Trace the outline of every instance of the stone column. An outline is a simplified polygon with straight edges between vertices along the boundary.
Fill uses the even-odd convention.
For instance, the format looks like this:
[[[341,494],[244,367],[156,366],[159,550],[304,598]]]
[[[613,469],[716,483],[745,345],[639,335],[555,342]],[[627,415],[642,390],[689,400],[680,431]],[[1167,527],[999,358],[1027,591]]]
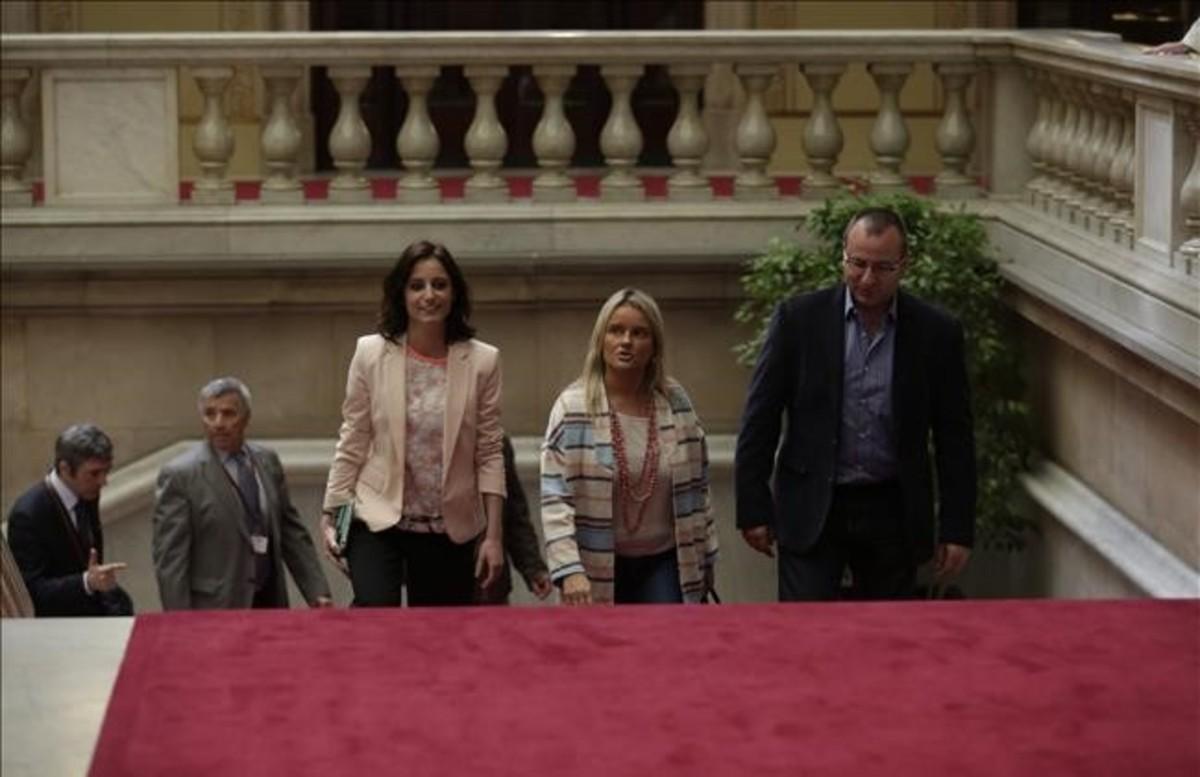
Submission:
[[[539,65],[533,67],[532,72],[540,87],[544,97],[543,110],[533,134],[532,145],[540,170],[533,181],[532,190],[533,200],[540,202],[567,202],[576,200],[575,185],[566,172],[575,151],[575,138],[573,130],[564,113],[563,96],[576,70],[575,65]]]
[[[369,202],[372,198],[369,183],[363,172],[370,154],[371,140],[369,130],[362,118],[359,100],[371,74],[370,68],[365,66],[340,66],[328,68],[329,77],[339,94],[339,114],[329,136],[329,149],[336,172],[329,189],[329,201],[336,203],[358,203]]]
[[[300,182],[296,179],[297,157],[303,139],[301,130],[292,111],[292,99],[296,86],[303,74],[302,69],[292,66],[261,66],[260,71],[265,83],[270,108],[269,117],[262,130],[260,143],[267,174],[261,189],[260,200],[263,204],[298,204],[304,202],[304,194]]]
[[[965,93],[976,71],[974,63],[938,63],[934,68],[942,83],[945,97],[944,111],[936,133],[936,145],[943,162],[943,170],[934,178],[938,194],[943,197],[954,198],[976,198],[982,194],[974,179],[966,174],[966,168],[974,149],[975,137],[970,117],[966,108]]]
[[[735,179],[734,198],[741,200],[767,200],[777,198],[778,192],[774,179],[766,174],[766,170],[774,151],[776,143],[776,134],[764,107],[763,95],[780,70],[776,65],[751,64],[735,66],[735,72],[739,77],[746,93],[746,98],[735,136],[735,144],[740,162],[740,170]]]
[[[0,68],[0,205],[7,207],[32,206],[32,192],[30,184],[24,180],[24,168],[33,150],[32,136],[22,114],[20,102],[23,91],[32,74],[29,68]]]
[[[909,188],[907,180],[902,176],[900,169],[910,144],[910,137],[899,104],[899,96],[903,86],[913,68],[911,63],[869,63],[868,69],[880,93],[880,107],[870,135],[870,143],[876,158],[877,169],[867,177],[873,192],[907,192]]]
[[[439,136],[428,112],[427,97],[440,70],[438,66],[407,65],[395,67],[395,72],[408,97],[408,106],[405,118],[396,138],[396,148],[405,173],[398,182],[398,199],[405,203],[437,203],[441,200],[440,188],[431,171],[435,163],[440,146]]]
[[[675,170],[668,182],[668,199],[683,201],[703,201],[712,199],[712,190],[707,177],[701,174],[700,170],[708,145],[708,136],[698,110],[698,95],[710,69],[706,64],[677,64],[669,67],[670,76],[679,95],[679,106],[676,118],[668,134],[667,143]]]
[[[233,132],[225,116],[222,101],[223,93],[234,73],[233,68],[228,66],[194,67],[192,73],[203,95],[204,103],[203,114],[193,137],[193,149],[199,161],[202,176],[195,181],[190,202],[200,205],[209,204],[232,205],[235,200],[235,191],[226,173],[235,145]]]
[[[622,65],[602,65],[601,73],[612,96],[612,106],[601,133],[600,146],[609,170],[601,183],[601,199],[616,201],[634,201],[644,199],[644,190],[640,180],[634,172],[643,144],[643,137],[634,117],[631,106],[631,94],[644,69],[643,65]]]
[[[465,67],[464,72],[476,96],[474,117],[464,139],[464,146],[474,173],[466,182],[465,196],[468,201],[501,202],[509,199],[507,183],[499,173],[507,147],[507,135],[497,115],[495,105],[495,95],[508,71],[506,66],[482,65]]]
[[[803,134],[804,149],[811,169],[803,183],[802,198],[825,200],[843,189],[842,183],[834,176],[833,169],[844,146],[844,137],[832,104],[832,95],[847,66],[843,64],[807,64],[799,66],[813,93],[813,108]]]

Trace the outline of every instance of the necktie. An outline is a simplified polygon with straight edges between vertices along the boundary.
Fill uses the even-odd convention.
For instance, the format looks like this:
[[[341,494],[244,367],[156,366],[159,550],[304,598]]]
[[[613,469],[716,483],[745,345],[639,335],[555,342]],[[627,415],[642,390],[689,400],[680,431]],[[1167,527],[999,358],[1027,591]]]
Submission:
[[[238,475],[237,483],[250,516],[252,530],[258,530],[262,522],[262,515],[258,487],[253,468],[244,452],[240,452],[234,455]]]
[[[237,472],[237,484],[247,510],[249,521],[249,530],[252,535],[267,536],[266,527],[260,504],[258,487],[253,468],[245,451],[240,451],[234,455]],[[254,553],[256,588],[261,589],[266,583],[270,575],[271,562],[269,554]]]
[[[86,554],[94,545],[92,534],[89,511],[85,502],[81,500],[76,503],[74,509],[76,530],[82,545]]]

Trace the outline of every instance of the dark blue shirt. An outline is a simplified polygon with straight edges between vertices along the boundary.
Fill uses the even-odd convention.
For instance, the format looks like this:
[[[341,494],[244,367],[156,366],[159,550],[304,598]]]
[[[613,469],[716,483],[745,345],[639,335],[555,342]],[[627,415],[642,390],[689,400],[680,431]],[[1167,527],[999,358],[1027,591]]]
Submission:
[[[838,483],[875,483],[894,479],[897,475],[895,427],[892,404],[892,388],[896,319],[896,301],[894,297],[880,329],[872,335],[868,334],[854,306],[851,292],[846,289],[842,412],[836,478]]]

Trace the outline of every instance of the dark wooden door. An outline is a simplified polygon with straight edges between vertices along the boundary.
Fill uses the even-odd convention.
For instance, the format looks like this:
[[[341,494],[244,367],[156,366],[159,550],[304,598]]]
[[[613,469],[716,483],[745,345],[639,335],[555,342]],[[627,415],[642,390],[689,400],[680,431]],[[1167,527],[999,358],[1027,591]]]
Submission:
[[[314,0],[310,5],[312,30],[423,31],[598,29],[699,29],[704,25],[702,0],[367,0]],[[542,111],[543,98],[529,67],[513,64],[497,95],[497,111],[509,137],[505,167],[535,167],[536,160],[531,147],[532,135]],[[603,166],[603,158],[598,146],[600,133],[612,102],[596,64],[582,63],[564,96],[565,113],[576,133],[576,151],[571,164],[577,167]],[[460,67],[444,67],[429,97],[429,108],[441,142],[437,168],[469,166],[462,142],[474,114],[474,95]],[[400,166],[394,142],[407,109],[407,99],[390,66],[375,67],[360,104],[373,141],[369,169],[395,169]],[[645,140],[640,165],[659,166],[670,164],[665,139],[677,111],[677,96],[662,64],[651,64],[633,93],[633,108]],[[312,103],[315,118],[317,170],[333,169],[326,141],[338,114],[338,97],[322,66],[313,68]]]

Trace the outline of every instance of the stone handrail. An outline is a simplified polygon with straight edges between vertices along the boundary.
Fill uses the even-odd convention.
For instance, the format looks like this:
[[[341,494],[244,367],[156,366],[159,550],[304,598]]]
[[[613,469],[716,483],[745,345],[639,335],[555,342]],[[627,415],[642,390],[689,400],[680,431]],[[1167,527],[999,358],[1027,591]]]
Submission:
[[[667,143],[672,162],[660,201],[703,202],[714,197],[703,161],[711,140],[698,97],[717,65],[730,65],[746,95],[730,143],[739,168],[729,187],[735,199],[759,201],[779,198],[778,182],[766,170],[778,142],[763,97],[783,68],[798,68],[814,95],[802,141],[809,168],[799,193],[804,199],[821,199],[849,188],[907,192],[912,185],[901,170],[911,144],[899,96],[916,63],[930,63],[942,86],[944,107],[935,139],[943,167],[931,184],[940,197],[1018,195],[1071,230],[1094,234],[1194,282],[1200,266],[1200,67],[1186,58],[1147,57],[1110,34],[1075,31],[793,31],[422,33],[235,33],[2,35],[3,155],[0,178],[6,207],[30,205],[35,197],[23,172],[36,144],[19,100],[29,80],[41,73],[44,203],[52,208],[180,204],[177,88],[181,72],[195,79],[205,102],[191,145],[200,170],[187,199],[193,205],[232,205],[240,201],[227,173],[235,141],[222,101],[239,65],[257,65],[269,106],[262,125],[259,151],[267,171],[254,204],[313,203],[297,174],[302,138],[294,100],[309,66],[324,65],[341,102],[337,121],[325,140],[337,174],[328,183],[326,203],[366,203],[376,197],[364,169],[372,141],[358,104],[373,67],[392,66],[409,99],[408,114],[395,139],[401,162],[394,200],[401,204],[434,204],[444,198],[433,172],[440,139],[425,100],[442,66],[461,66],[476,96],[475,115],[464,141],[472,172],[463,187],[466,201],[504,203],[512,198],[501,169],[510,132],[495,113],[495,93],[513,65],[528,65],[545,99],[531,142],[539,166],[530,191],[534,202],[572,202],[579,198],[569,170],[576,132],[563,113],[563,94],[580,64],[598,65],[613,102],[598,141],[607,168],[599,184],[600,201],[640,201],[647,197],[636,164],[644,142],[630,100],[646,64],[664,64],[681,100]],[[864,63],[880,94],[869,142],[876,166],[852,182],[837,165],[845,140],[831,97],[848,65]],[[97,141],[104,131],[131,144],[114,152]],[[967,91],[976,79],[982,95],[970,106]]]

